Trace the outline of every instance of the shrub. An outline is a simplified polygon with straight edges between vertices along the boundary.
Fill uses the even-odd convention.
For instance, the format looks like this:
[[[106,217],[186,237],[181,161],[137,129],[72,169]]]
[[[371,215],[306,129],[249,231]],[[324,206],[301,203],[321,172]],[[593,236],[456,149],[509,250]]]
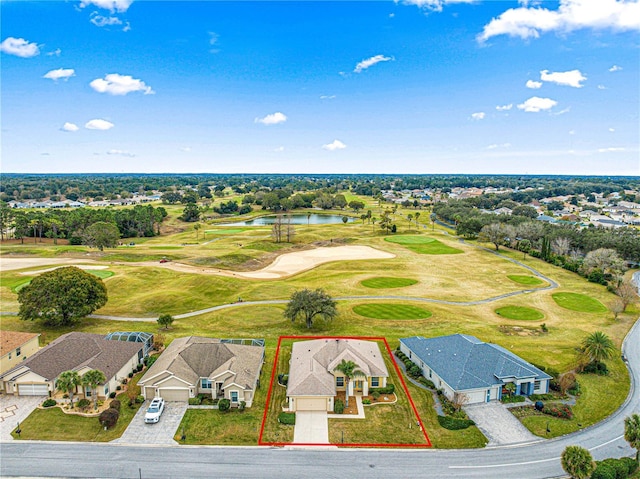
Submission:
[[[42,405],[42,406],[46,408],[54,406],[57,404],[56,400],[51,398],[46,400],[45,400]]]
[[[547,323],[542,323],[541,326],[541,330],[546,333],[547,331],[548,333],[548,328],[546,324]]]
[[[558,405],[545,405],[541,412],[545,414],[564,419],[573,419],[573,414],[571,406],[563,404]]]
[[[115,399],[113,399],[109,404],[109,408],[118,410],[119,411],[121,407],[121,403],[119,400]]]
[[[128,374],[128,378],[131,379],[133,376],[133,372],[131,372]]]
[[[593,361],[584,367],[582,373],[588,373],[600,375],[608,375],[609,371],[605,363],[598,361]]]
[[[535,402],[538,401],[546,401],[555,399],[555,396],[552,394],[533,394],[529,396],[530,400]]]
[[[344,403],[342,400],[338,399],[336,399],[334,403],[334,413],[339,414],[343,414],[344,410]]]
[[[139,363],[137,366],[136,371],[138,372],[142,371],[142,370],[144,366],[142,363]]]
[[[628,475],[632,474],[637,470],[639,465],[637,461],[634,459],[630,457],[624,457],[620,459],[620,462],[624,463],[627,467]]]
[[[218,405],[219,411],[224,412],[228,411],[230,408],[230,400],[225,398],[220,400],[219,399]]]
[[[520,395],[511,395],[509,396],[504,396],[501,398],[501,402],[504,403],[514,403],[525,402],[525,397]]]
[[[614,469],[610,466],[606,464],[599,463],[596,467],[591,476],[591,479],[616,479],[616,474]]]
[[[145,399],[143,395],[138,395],[135,399],[135,403],[140,404],[144,403]]]
[[[154,364],[157,359],[157,357],[155,356],[150,356],[145,359],[146,366],[149,368]]]
[[[378,391],[373,391],[371,394],[374,400],[378,400],[380,396],[380,392]]]
[[[615,479],[626,479],[629,474],[627,464],[617,459],[613,458],[609,458],[602,461],[601,464],[610,466],[615,473]]]
[[[365,405],[369,405],[371,404],[371,400],[367,399],[363,399],[362,402]]]
[[[199,405],[201,404],[201,400],[199,397],[195,397],[193,398],[189,398],[188,400],[188,404],[191,405]]]
[[[85,398],[83,398],[78,401],[76,405],[80,410],[85,409],[89,407],[91,403],[91,401]]]
[[[123,378],[122,380],[122,384],[125,385],[128,383],[128,379],[127,378]]]
[[[576,381],[573,387],[569,389],[568,390],[567,392],[572,395],[575,396],[579,396],[581,393],[581,387],[579,382],[577,381]]]
[[[444,416],[437,415],[440,426],[449,430],[458,430],[465,429],[475,424],[473,420],[467,419],[460,419]]]
[[[281,412],[278,417],[278,422],[282,424],[289,425],[295,425],[295,413]]]
[[[121,391],[122,389],[121,385],[119,385],[116,387],[116,391]]]
[[[288,374],[279,374],[278,377],[278,382],[280,385],[287,386],[288,384]]]
[[[395,390],[395,388],[394,384],[388,384],[386,387],[382,388],[371,388],[371,393],[375,392],[379,392],[381,394],[393,394]]]
[[[427,379],[423,377],[420,377],[418,380],[419,382],[428,388],[435,390],[436,389],[435,385],[432,381]]]
[[[246,407],[246,401],[242,401],[239,403],[238,410],[243,412]]]
[[[116,396],[116,392],[114,391],[109,394],[109,398],[114,399]]]
[[[64,395],[63,393],[63,397],[64,399],[68,399],[69,398],[69,394],[65,393]]]
[[[109,408],[101,413],[99,417],[99,421],[104,427],[108,428],[112,428],[117,423],[119,416],[119,411],[113,408]]]

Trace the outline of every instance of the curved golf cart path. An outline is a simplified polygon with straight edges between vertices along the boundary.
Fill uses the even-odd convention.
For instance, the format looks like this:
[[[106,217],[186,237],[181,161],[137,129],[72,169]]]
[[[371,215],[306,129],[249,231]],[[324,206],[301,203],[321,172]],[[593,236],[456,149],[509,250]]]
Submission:
[[[590,450],[595,460],[611,457],[631,456],[634,452],[623,438],[623,418],[640,411],[640,392],[636,386],[640,380],[640,322],[638,320],[625,339],[622,349],[631,378],[630,392],[622,406],[608,418],[583,430],[560,438],[510,446],[463,450],[420,449],[416,450],[383,449],[289,448],[202,446],[148,446],[131,444],[18,441],[0,443],[0,477],[80,477],[123,478],[191,478],[230,477],[263,478],[267,477],[313,479],[321,478],[370,477],[486,478],[515,477],[527,479],[540,479],[566,477],[561,467],[560,456],[565,447],[578,444]]]

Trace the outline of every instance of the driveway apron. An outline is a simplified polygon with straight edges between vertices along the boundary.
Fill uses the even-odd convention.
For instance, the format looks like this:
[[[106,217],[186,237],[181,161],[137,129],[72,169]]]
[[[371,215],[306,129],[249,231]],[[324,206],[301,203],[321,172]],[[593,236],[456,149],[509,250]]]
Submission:
[[[35,396],[16,396],[0,394],[0,441],[12,441],[11,431],[17,427],[18,422],[24,421],[38,405],[44,401],[47,397]]]
[[[328,420],[326,411],[296,411],[296,422],[294,432],[294,444],[329,444],[328,435]]]
[[[144,419],[149,400],[142,405],[121,437],[113,441],[114,443],[135,444],[152,444],[173,445],[178,444],[173,438],[187,409],[187,404],[180,402],[166,402],[164,411],[160,418],[159,422],[154,424],[145,424]]]
[[[465,411],[489,441],[488,446],[492,446],[512,444],[537,441],[542,439],[534,435],[512,414],[500,402],[491,402],[464,406]]]

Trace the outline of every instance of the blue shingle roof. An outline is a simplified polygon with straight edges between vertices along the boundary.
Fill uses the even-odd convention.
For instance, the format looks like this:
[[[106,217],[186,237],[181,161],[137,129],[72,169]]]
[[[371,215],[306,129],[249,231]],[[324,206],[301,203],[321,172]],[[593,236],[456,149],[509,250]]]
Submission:
[[[534,380],[551,379],[549,375],[505,349],[497,345],[483,342],[473,336],[460,334],[426,339],[428,338],[417,336],[399,340],[414,353],[412,358],[416,363],[416,358],[420,359],[451,387],[455,390],[462,390],[480,388],[503,384],[505,379],[522,379],[533,378]]]

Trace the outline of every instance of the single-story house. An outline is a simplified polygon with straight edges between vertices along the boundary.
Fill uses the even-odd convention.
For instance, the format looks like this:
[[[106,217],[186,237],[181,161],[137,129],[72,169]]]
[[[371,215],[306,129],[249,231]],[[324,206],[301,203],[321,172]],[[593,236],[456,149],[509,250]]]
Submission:
[[[472,336],[463,334],[426,338],[418,336],[400,339],[400,350],[422,369],[423,375],[434,383],[437,389],[442,389],[448,399],[469,404],[499,400],[506,391],[505,386],[509,383],[516,384],[515,394],[520,395],[543,394],[548,393],[551,376],[507,350],[495,344],[486,343]]]
[[[353,377],[348,386],[347,396],[353,396],[357,394],[368,395],[370,388],[385,387],[389,376],[383,356],[377,343],[373,341],[350,339],[336,339],[326,338],[293,343],[287,388],[288,406],[290,411],[310,410],[333,411],[335,397],[338,391],[346,391],[347,382],[343,373],[335,370],[343,360],[354,362],[361,375]]]
[[[247,408],[251,406],[259,380],[265,352],[263,345],[235,344],[220,339],[191,336],[174,339],[138,382],[143,395],[147,399],[161,397],[168,401],[186,401],[200,394],[210,395],[214,399],[226,398],[230,400],[232,406],[238,406],[243,400]]]
[[[31,333],[0,330],[0,374],[4,373],[37,352],[39,348],[39,333]]]
[[[0,390],[7,394],[41,396],[52,395],[55,391],[56,380],[62,372],[73,370],[82,375],[90,370],[100,370],[106,375],[106,382],[97,388],[97,397],[107,397],[121,382],[144,358],[143,343],[107,340],[104,335],[78,332],[71,332],[59,337],[13,368],[0,375]],[[84,396],[91,397],[92,391],[85,387]]]

